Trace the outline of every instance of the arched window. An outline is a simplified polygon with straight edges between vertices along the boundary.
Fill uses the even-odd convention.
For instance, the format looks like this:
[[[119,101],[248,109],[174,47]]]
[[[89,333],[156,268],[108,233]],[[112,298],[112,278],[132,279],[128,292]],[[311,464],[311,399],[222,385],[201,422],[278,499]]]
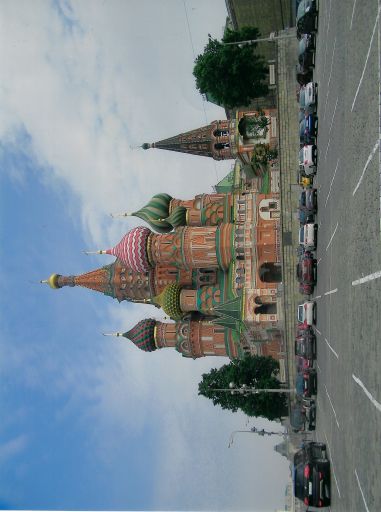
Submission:
[[[258,270],[259,277],[262,282],[271,283],[276,283],[281,282],[282,278],[281,268],[280,264],[270,262],[266,262],[261,265]]]

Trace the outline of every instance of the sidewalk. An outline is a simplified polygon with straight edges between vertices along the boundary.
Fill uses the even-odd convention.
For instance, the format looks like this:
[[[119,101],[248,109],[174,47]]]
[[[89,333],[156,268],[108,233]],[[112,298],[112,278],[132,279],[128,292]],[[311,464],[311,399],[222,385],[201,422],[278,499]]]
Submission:
[[[278,101],[279,151],[282,233],[282,258],[283,292],[281,299],[283,304],[283,321],[284,339],[287,353],[286,360],[286,376],[290,387],[295,387],[295,367],[294,344],[297,303],[303,299],[298,290],[299,286],[296,279],[296,267],[297,261],[296,248],[298,244],[298,236],[299,222],[296,215],[299,194],[301,189],[296,180],[298,165],[299,137],[298,116],[298,104],[296,98],[297,83],[295,76],[295,68],[297,61],[297,47],[298,43],[295,29],[289,29],[287,33],[293,30],[296,38],[280,39],[278,43],[277,80]]]

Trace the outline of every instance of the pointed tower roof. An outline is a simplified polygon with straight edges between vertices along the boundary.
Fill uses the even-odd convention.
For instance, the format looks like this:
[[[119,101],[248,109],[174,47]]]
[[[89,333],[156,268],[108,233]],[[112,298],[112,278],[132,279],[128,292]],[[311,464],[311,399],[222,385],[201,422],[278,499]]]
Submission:
[[[67,286],[72,287],[78,286],[97,291],[117,299],[119,302],[126,300],[136,302],[150,302],[153,292],[153,273],[140,273],[130,271],[123,262],[117,260],[113,263],[77,276],[65,276],[58,274],[52,274],[48,280],[42,282],[49,284],[50,288],[57,289]]]
[[[144,143],[142,146],[143,149],[155,148],[209,157],[219,160],[226,158],[222,155],[220,155],[218,150],[216,150],[215,145],[218,141],[215,133],[218,128],[220,121],[215,121],[208,125],[153,143]]]

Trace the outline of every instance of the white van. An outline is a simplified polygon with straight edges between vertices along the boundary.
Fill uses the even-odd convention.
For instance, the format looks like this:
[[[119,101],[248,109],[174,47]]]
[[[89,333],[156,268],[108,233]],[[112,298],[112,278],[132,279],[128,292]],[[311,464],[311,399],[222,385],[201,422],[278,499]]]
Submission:
[[[312,250],[316,249],[317,241],[317,228],[318,228],[317,224],[312,223],[308,223],[300,228],[299,233],[299,244],[303,246],[305,249]]]

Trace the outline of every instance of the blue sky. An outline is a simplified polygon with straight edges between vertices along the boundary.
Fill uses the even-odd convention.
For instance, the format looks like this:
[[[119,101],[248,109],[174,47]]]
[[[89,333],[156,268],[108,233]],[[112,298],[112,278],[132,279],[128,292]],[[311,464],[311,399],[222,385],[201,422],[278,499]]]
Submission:
[[[224,111],[204,103],[194,86],[192,74],[194,55],[201,52],[209,32],[220,38],[227,11],[222,0],[92,2],[2,0],[0,7],[0,59],[3,79],[0,88],[0,134],[1,288],[0,397],[3,414],[0,424],[0,508],[35,509],[271,510],[282,505],[289,463],[273,451],[275,440],[242,435],[227,449],[231,430],[244,428],[245,417],[215,408],[209,401],[196,395],[202,373],[227,361],[208,358],[190,362],[168,348],[147,355],[126,342],[102,337],[101,332],[130,329],[136,322],[148,316],[161,317],[156,308],[119,303],[105,296],[80,289],[52,290],[37,283],[52,273],[77,274],[114,260],[110,257],[84,256],[82,250],[113,246],[129,228],[142,223],[138,219],[112,220],[108,213],[140,208],[154,193],[165,192],[184,199],[208,190],[230,170],[232,163],[151,150],[145,152],[131,147],[191,129],[224,116]],[[250,424],[275,427],[261,419]]]

